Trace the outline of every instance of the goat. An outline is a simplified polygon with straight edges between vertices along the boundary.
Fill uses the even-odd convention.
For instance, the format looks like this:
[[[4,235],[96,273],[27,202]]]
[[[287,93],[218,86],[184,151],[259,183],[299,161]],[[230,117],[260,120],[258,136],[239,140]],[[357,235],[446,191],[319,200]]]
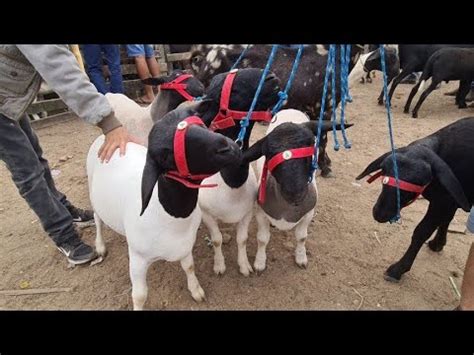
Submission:
[[[97,229],[96,240],[96,250],[99,255],[104,256],[106,251],[101,230],[101,221],[118,233],[126,236],[129,252],[129,262],[134,310],[142,309],[147,297],[147,289],[146,274],[149,267],[155,260],[179,261],[186,273],[189,290],[196,301],[202,301],[205,295],[195,275],[192,251],[198,228],[201,222],[201,211],[197,203],[199,184],[188,188],[187,176],[181,173],[176,177],[174,171],[180,172],[180,162],[184,160],[186,169],[193,174],[213,174],[228,165],[240,160],[241,151],[235,142],[202,126],[187,121],[189,117],[199,120],[194,109],[187,107],[174,110],[154,124],[149,136],[149,149],[131,142],[127,146],[127,154],[121,158],[116,151],[108,164],[101,164],[96,154],[104,139],[103,135],[97,138],[90,148],[87,159],[87,169],[89,184],[90,197]],[[181,136],[181,142],[178,138],[178,132],[183,132]],[[202,175],[195,178],[202,180]]]
[[[275,115],[267,130],[266,136],[258,141],[243,153],[242,162],[249,162],[262,158],[257,162],[260,182],[256,217],[258,224],[258,248],[253,268],[258,272],[262,272],[266,266],[266,247],[270,238],[270,223],[281,230],[294,230],[297,243],[295,251],[295,261],[298,266],[306,268],[307,260],[305,244],[308,233],[308,227],[314,215],[318,194],[315,177],[313,172],[311,184],[308,182],[311,172],[312,157],[314,153],[315,132],[318,122],[309,120],[308,116],[299,110],[287,109],[281,111]],[[322,132],[326,132],[331,129],[332,125],[330,121],[323,121]],[[341,129],[339,123],[336,128]],[[353,126],[348,123],[346,127]]]
[[[443,48],[437,51],[430,57],[425,66],[422,74],[418,82],[413,88],[410,93],[404,108],[404,113],[408,113],[412,100],[416,93],[422,91],[427,80],[432,77],[431,84],[421,95],[412,112],[412,117],[415,118],[418,116],[418,112],[423,102],[427,97],[437,86],[441,81],[460,80],[459,90],[456,95],[456,103],[460,109],[468,107],[465,100],[471,88],[471,83],[474,79],[474,49],[449,47]]]
[[[156,78],[149,78],[142,81],[146,85],[160,86],[160,90],[158,94],[150,105],[146,107],[142,107],[132,100],[123,94],[109,93],[105,95],[113,109],[117,118],[127,129],[130,133],[140,139],[143,145],[148,146],[147,138],[153,124],[182,103],[188,100],[192,97],[202,96],[204,92],[204,86],[199,80],[183,71],[179,70],[175,70],[168,76],[163,76]],[[173,83],[181,78],[185,78],[180,84],[186,86],[182,89],[190,96],[185,96],[175,89],[165,89],[164,84],[168,84]]]
[[[219,184],[216,189],[202,189],[199,193],[199,205],[203,213],[203,221],[210,233],[214,250],[214,265],[213,269],[216,274],[224,274],[226,268],[224,257],[222,253],[222,235],[219,229],[218,221],[231,224],[237,224],[238,263],[240,272],[247,277],[253,271],[248,261],[245,242],[248,237],[248,228],[253,215],[253,207],[256,199],[258,186],[253,169],[247,164],[238,163],[226,167],[216,174],[204,180],[203,183],[210,184]],[[262,73],[261,69],[250,68],[238,70],[232,73],[222,73],[213,78],[204,98],[208,102],[208,106],[202,105],[197,109],[205,124],[233,140],[237,139],[241,125],[234,123],[235,117],[230,113],[231,121],[225,128],[219,128],[219,122],[230,122],[225,119],[218,122],[217,117],[223,110],[220,104],[223,96],[225,83],[231,75],[235,75],[233,84],[230,90],[228,110],[239,110],[244,113],[249,110]],[[274,106],[278,100],[279,79],[271,72],[266,78],[258,101],[254,110],[260,113],[268,113],[268,120],[271,120],[270,108]],[[250,137],[255,121],[250,120],[242,145],[243,152],[248,149]]]
[[[298,109],[308,114],[312,120],[318,119],[320,110],[324,79],[328,54],[327,46],[319,45],[311,45],[305,48],[292,86],[288,93],[288,99],[284,107]],[[205,52],[206,47],[202,46],[194,50],[191,57],[191,66],[196,77],[206,85],[215,74],[228,71],[243,50],[243,46],[207,47],[208,53]],[[275,58],[271,69],[285,84],[289,77],[297,51],[295,48],[280,47]],[[272,47],[268,45],[253,45],[248,49],[239,65],[240,68],[265,68]],[[327,136],[323,135],[321,141],[319,160],[322,176],[327,177],[331,175],[331,161],[326,152]],[[356,45],[351,48],[351,58],[349,66],[349,73],[363,51],[361,47]],[[325,115],[326,120],[331,118],[331,95],[329,90],[326,100],[327,111]],[[341,67],[339,49],[336,55],[337,68]],[[340,87],[339,68],[336,73],[336,86]],[[341,98],[340,89],[336,95],[336,106]]]
[[[399,83],[407,76],[414,72],[419,72],[423,71],[425,65],[431,55],[440,49],[447,47],[465,47],[467,48],[474,47],[474,45],[455,45],[433,44],[412,44],[406,45],[398,44],[398,50],[399,60],[401,71],[392,81],[388,95],[390,103],[394,92]],[[378,98],[378,104],[383,106],[384,102],[383,97],[384,94],[383,89]],[[390,84],[391,80],[387,82]]]
[[[468,213],[474,201],[474,154],[474,117],[467,117],[451,124],[424,138],[415,141],[407,146],[396,150],[396,156],[399,174],[400,192],[400,204],[402,208],[415,201],[420,194],[429,202],[429,207],[424,217],[414,230],[410,246],[402,258],[387,269],[383,278],[389,281],[398,282],[403,274],[410,270],[417,254],[425,241],[437,230],[435,237],[428,244],[430,249],[437,252],[441,251],[446,243],[446,238],[449,225],[459,207]],[[387,152],[369,164],[365,170],[355,179],[359,180],[375,171],[382,170],[370,178],[369,182],[382,175],[382,190],[373,208],[373,217],[377,222],[384,223],[390,220],[397,212],[397,197],[394,178],[394,170],[391,152]]]

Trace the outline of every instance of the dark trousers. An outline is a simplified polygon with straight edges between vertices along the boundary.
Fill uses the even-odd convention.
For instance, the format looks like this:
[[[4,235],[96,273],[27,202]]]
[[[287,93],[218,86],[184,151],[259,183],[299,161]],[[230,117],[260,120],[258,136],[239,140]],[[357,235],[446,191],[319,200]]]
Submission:
[[[39,218],[44,229],[58,246],[62,243],[75,235],[72,217],[67,208],[70,204],[65,195],[56,189],[47,160],[45,159],[37,137],[30,124],[30,120],[26,114],[17,122],[0,114],[0,160],[4,161],[20,194],[26,201]]]
[[[114,93],[124,93],[120,61],[120,51],[118,45],[109,45],[87,44],[83,46],[83,51],[84,59],[87,65],[87,71],[90,79],[100,93],[105,94],[109,92]],[[102,52],[110,72],[110,90],[107,88],[103,74],[102,67],[103,62],[102,57]]]

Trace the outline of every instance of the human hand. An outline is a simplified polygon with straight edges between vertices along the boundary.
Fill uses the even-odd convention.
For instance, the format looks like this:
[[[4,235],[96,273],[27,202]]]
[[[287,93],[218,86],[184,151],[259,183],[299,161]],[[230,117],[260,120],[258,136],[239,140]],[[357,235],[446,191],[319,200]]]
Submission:
[[[144,144],[138,138],[131,135],[128,132],[122,125],[112,130],[105,135],[105,140],[103,144],[100,148],[98,152],[98,156],[102,163],[104,162],[108,163],[113,154],[118,147],[120,150],[120,156],[124,156],[126,152],[126,144],[129,142],[133,142],[139,144]]]

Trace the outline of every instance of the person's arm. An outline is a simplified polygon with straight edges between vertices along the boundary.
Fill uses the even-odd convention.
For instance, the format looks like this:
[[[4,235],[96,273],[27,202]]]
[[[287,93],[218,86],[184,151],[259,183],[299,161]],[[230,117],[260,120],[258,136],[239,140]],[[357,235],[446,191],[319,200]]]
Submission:
[[[116,148],[120,148],[120,155],[124,155],[127,141],[135,141],[128,133],[115,116],[113,110],[104,95],[100,94],[84,72],[82,72],[73,54],[63,45],[18,45],[17,47],[36,69],[52,90],[54,90],[71,110],[84,120],[101,128],[106,137],[104,145],[99,149],[99,155],[102,161],[108,161]]]

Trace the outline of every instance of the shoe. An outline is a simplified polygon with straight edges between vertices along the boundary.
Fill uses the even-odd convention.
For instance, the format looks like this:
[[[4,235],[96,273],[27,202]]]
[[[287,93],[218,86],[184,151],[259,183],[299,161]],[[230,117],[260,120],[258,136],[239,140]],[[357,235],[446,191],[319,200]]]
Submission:
[[[75,235],[67,241],[58,246],[57,245],[58,250],[66,256],[70,264],[78,265],[86,263],[94,259],[96,256],[94,249],[90,246],[81,241],[81,239],[76,235]]]
[[[71,206],[67,207],[68,210],[73,218],[73,222],[77,225],[79,226],[93,224],[94,220],[93,222],[94,216],[93,211],[89,210],[85,210],[78,208],[75,207],[71,205]]]

